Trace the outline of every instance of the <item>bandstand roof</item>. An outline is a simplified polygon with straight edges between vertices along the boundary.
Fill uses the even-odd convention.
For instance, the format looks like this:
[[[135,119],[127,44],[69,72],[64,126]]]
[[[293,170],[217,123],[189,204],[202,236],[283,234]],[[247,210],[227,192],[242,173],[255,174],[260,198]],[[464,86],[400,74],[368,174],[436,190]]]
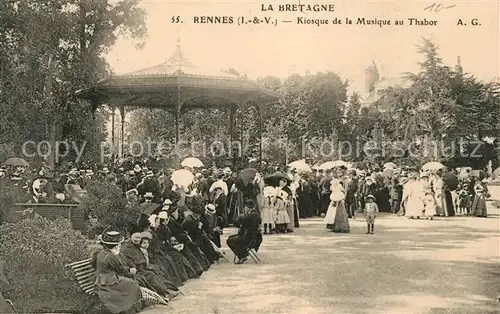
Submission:
[[[174,55],[162,64],[123,75],[116,75],[100,82],[96,86],[76,92],[77,97],[91,102],[96,106],[104,103],[117,106],[126,106],[156,108],[176,108],[177,104],[182,104],[182,108],[226,107],[239,104],[243,105],[249,101],[253,101],[261,104],[271,102],[279,99],[279,95],[272,91],[259,86],[258,84],[243,77],[219,70],[194,66],[185,58],[180,48],[180,39],[177,43],[177,49]]]

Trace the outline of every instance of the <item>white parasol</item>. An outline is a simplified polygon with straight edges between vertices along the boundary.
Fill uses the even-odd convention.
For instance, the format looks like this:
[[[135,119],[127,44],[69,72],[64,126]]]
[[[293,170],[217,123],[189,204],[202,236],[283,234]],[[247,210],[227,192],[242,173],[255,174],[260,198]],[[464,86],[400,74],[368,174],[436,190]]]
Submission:
[[[384,169],[390,168],[391,169],[397,168],[397,165],[396,164],[392,162],[389,162],[384,164]]]
[[[289,167],[298,171],[299,172],[312,172],[312,170],[310,166],[308,165],[304,159],[300,159],[302,160],[297,160],[288,164]]]
[[[192,157],[188,157],[181,162],[181,166],[183,167],[198,168],[204,167],[204,165],[202,161],[197,158]]]
[[[341,160],[337,160],[335,161],[329,161],[324,163],[320,165],[320,169],[323,170],[329,170],[337,167],[341,167],[342,166],[347,167],[347,163]]]
[[[193,183],[194,179],[194,175],[190,171],[185,169],[181,169],[181,170],[174,171],[171,176],[171,179],[174,184],[178,187],[182,187],[186,188],[190,186]]]
[[[445,168],[445,167],[442,163],[438,162],[430,162],[428,163],[427,163],[422,166],[422,170],[425,171],[434,171],[439,170]]]

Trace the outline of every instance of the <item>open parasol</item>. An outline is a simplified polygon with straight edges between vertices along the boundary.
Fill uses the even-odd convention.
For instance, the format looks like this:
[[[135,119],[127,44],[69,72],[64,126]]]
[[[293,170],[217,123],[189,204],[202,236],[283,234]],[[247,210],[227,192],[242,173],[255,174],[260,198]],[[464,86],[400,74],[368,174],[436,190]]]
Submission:
[[[193,173],[188,170],[184,169],[180,169],[173,172],[171,176],[171,179],[174,184],[175,185],[179,187],[183,187],[187,188],[188,187],[192,184],[194,180],[194,176]]]
[[[428,163],[427,163],[422,166],[422,170],[425,171],[434,171],[439,170],[445,168],[445,167],[442,163],[438,162],[430,162]]]
[[[264,181],[266,185],[275,186],[275,187],[279,186],[279,182],[282,180],[286,180],[287,184],[287,185],[291,183],[291,181],[288,175],[278,171],[264,178]]]
[[[341,160],[337,160],[335,161],[329,161],[324,163],[320,165],[320,169],[325,170],[329,170],[338,167],[343,167],[341,166],[347,167],[347,163]]]
[[[298,171],[299,172],[312,172],[312,170],[310,166],[308,165],[304,159],[302,159],[290,163],[288,166],[289,167]]]
[[[397,165],[396,164],[392,162],[387,162],[389,163],[385,163],[384,166],[385,169],[389,168],[392,169],[397,168]]]
[[[29,167],[29,163],[25,160],[23,158],[15,157],[10,157],[12,158],[8,158],[4,163],[5,166],[20,167]]]
[[[141,207],[143,213],[149,216],[153,214],[157,214],[158,211],[159,213],[159,209],[161,209],[163,205],[162,204],[154,203],[143,203],[141,204],[140,205],[140,209]]]
[[[204,165],[202,161],[197,158],[192,157],[188,157],[181,162],[181,166],[183,167],[198,168],[204,167]]]

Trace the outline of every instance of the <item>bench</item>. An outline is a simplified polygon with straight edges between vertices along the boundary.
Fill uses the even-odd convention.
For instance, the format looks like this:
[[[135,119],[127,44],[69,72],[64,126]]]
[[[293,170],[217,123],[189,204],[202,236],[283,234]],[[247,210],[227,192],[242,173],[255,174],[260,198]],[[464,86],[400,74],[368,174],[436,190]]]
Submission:
[[[80,231],[85,232],[86,230],[86,221],[84,211],[80,208],[78,204],[62,204],[40,203],[16,203],[13,205],[21,209],[15,212],[20,215],[24,210],[29,209],[33,209],[34,212],[43,217],[50,220],[54,220],[59,217],[67,218],[71,223],[73,228]]]
[[[92,265],[92,261],[91,258],[75,262],[65,265],[65,267],[71,269],[79,287],[81,288],[84,293],[90,296],[96,296],[96,293],[94,289],[95,285],[96,275],[96,271]],[[151,304],[152,305],[159,304],[164,305],[168,305],[167,301],[157,293],[149,289],[142,287],[140,287],[142,298],[143,303]]]

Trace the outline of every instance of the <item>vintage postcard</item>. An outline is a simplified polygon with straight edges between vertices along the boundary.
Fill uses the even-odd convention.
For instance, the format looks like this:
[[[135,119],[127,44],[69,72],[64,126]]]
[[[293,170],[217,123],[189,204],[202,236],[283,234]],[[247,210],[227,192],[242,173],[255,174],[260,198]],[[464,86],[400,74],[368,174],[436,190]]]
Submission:
[[[379,314],[500,313],[500,2],[496,0],[462,1],[328,0],[6,0],[0,1],[0,313],[299,314],[356,313]]]

